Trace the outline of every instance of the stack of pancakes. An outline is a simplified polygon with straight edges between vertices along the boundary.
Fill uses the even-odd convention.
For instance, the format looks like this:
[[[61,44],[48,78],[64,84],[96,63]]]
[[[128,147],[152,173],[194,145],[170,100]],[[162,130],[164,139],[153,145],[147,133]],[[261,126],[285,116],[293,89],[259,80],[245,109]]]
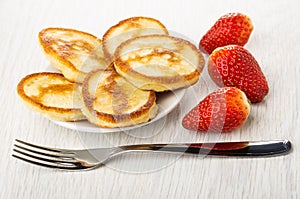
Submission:
[[[19,82],[17,89],[19,96],[30,108],[52,119],[62,121],[75,121],[85,119],[99,127],[110,128],[130,126],[149,121],[156,116],[158,109],[156,103],[156,92],[163,92],[191,86],[197,82],[204,66],[204,59],[199,50],[192,43],[180,38],[169,36],[168,31],[162,23],[155,19],[144,17],[133,17],[122,21],[108,29],[101,40],[91,34],[72,29],[58,28],[49,28],[42,30],[39,34],[39,40],[45,54],[53,66],[57,68],[61,73],[40,72],[28,75]]]

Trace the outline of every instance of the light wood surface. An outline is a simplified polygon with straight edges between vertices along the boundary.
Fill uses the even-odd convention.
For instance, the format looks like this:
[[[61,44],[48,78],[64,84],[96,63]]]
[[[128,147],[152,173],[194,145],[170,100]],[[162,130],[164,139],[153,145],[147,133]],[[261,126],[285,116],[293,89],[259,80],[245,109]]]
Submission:
[[[0,133],[1,144],[0,151],[1,162],[0,167],[0,199],[32,198],[238,198],[300,198],[300,154],[299,150],[300,140],[300,118],[299,114],[300,106],[299,94],[300,90],[300,41],[300,1],[296,0],[278,1],[262,1],[258,0],[246,1],[181,1],[141,0],[121,1],[111,0],[107,1],[53,0],[0,0],[0,72],[1,78],[0,101],[1,108]],[[184,35],[197,43],[218,17],[228,12],[237,12],[248,14],[253,19],[254,31],[246,47],[256,57],[269,82],[270,92],[262,103],[253,105],[250,118],[242,128],[227,134],[198,134],[183,129],[180,124],[184,114],[209,92],[216,88],[209,78],[205,69],[199,83],[189,90],[178,107],[164,119],[149,126],[125,133],[98,134],[80,133],[57,126],[47,119],[28,110],[18,98],[16,91],[16,86],[20,79],[30,73],[45,70],[49,65],[38,44],[37,35],[40,30],[47,27],[64,27],[77,29],[89,32],[101,38],[104,32],[112,25],[125,18],[133,16],[147,16],[159,19],[171,30]],[[192,142],[246,140],[290,139],[293,144],[293,152],[285,156],[265,158],[229,158],[178,156],[155,154],[129,154],[118,157],[106,166],[87,172],[65,172],[37,167],[12,158],[12,148],[15,138],[17,138],[44,145],[63,148],[101,147],[135,143]]]

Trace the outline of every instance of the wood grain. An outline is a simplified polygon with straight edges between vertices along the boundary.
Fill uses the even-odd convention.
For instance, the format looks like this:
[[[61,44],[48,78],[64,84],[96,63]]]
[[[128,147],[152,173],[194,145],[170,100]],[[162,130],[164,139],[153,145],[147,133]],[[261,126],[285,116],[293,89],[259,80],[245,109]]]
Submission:
[[[299,98],[300,88],[300,28],[299,13],[300,1],[295,0],[279,1],[234,1],[226,2],[221,0],[211,1],[146,1],[139,0],[123,1],[112,0],[108,1],[52,0],[39,1],[31,0],[1,0],[0,5],[0,72],[1,78],[0,101],[1,106],[0,135],[1,140],[0,155],[1,159],[0,170],[0,198],[124,198],[300,198],[300,192],[300,155],[299,151],[300,139],[299,133],[300,125],[300,102]],[[181,33],[197,43],[203,35],[219,16],[234,11],[244,12],[252,18],[254,25],[254,31],[246,47],[258,60],[269,82],[270,92],[261,104],[253,104],[250,118],[243,127],[229,134],[198,134],[183,129],[180,124],[183,115],[202,98],[216,87],[207,76],[206,68],[200,82],[189,90],[179,107],[162,120],[153,125],[125,133],[99,134],[81,133],[60,127],[39,115],[31,112],[21,103],[16,94],[16,86],[21,78],[32,72],[41,71],[49,65],[38,44],[37,35],[40,30],[47,27],[62,27],[73,28],[89,32],[101,38],[103,34],[110,26],[127,17],[142,15],[159,19],[172,31]],[[293,143],[293,152],[285,156],[266,158],[200,158],[189,156],[179,156],[152,154],[129,154],[118,157],[104,167],[87,172],[64,172],[46,169],[27,164],[11,157],[13,141],[16,137],[21,139],[47,146],[73,148],[111,146],[135,143],[249,140],[278,139],[287,138]]]

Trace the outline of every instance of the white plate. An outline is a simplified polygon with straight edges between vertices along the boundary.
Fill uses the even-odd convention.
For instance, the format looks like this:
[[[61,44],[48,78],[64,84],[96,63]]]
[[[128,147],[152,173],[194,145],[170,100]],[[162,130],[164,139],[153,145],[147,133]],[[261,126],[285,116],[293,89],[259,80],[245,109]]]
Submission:
[[[159,108],[157,116],[153,119],[151,121],[133,126],[120,128],[101,128],[90,123],[86,120],[73,122],[65,122],[50,120],[52,121],[56,124],[63,127],[70,129],[79,131],[84,132],[100,133],[104,133],[117,132],[130,130],[144,126],[152,123],[162,118],[172,111],[179,103],[184,95],[187,89],[178,89],[178,90],[161,93],[157,93],[157,104]]]

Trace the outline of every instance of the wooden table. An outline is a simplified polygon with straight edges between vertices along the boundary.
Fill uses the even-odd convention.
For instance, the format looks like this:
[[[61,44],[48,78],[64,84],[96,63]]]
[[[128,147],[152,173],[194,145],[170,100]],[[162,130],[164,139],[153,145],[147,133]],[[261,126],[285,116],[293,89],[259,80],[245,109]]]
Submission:
[[[1,159],[0,170],[0,198],[141,198],[300,198],[300,192],[300,165],[300,154],[299,150],[300,140],[300,102],[299,97],[300,53],[300,1],[295,0],[279,1],[261,1],[257,0],[247,1],[164,1],[158,0],[144,1],[140,0],[124,1],[111,0],[107,1],[53,0],[38,1],[34,0],[1,0],[0,5],[0,69],[1,79],[0,100],[1,108],[0,155]],[[101,38],[103,34],[110,26],[127,17],[143,15],[159,19],[172,31],[183,34],[197,44],[201,37],[222,14],[239,11],[251,16],[254,26],[254,31],[246,47],[256,57],[269,82],[270,92],[262,103],[253,104],[250,117],[243,127],[231,133],[225,134],[208,134],[191,132],[183,129],[180,123],[184,114],[209,92],[216,88],[209,78],[205,69],[199,83],[189,90],[178,107],[162,120],[146,127],[128,132],[104,134],[82,133],[61,127],[41,116],[28,110],[16,95],[16,86],[20,79],[27,74],[45,70],[49,65],[38,44],[37,35],[40,30],[47,27],[67,27],[89,32]],[[47,146],[74,148],[114,146],[121,144],[144,143],[221,141],[248,140],[289,139],[293,144],[293,152],[287,155],[267,158],[228,158],[179,156],[155,154],[129,154],[120,156],[105,166],[88,172],[65,172],[38,167],[22,162],[11,157],[15,137]]]

